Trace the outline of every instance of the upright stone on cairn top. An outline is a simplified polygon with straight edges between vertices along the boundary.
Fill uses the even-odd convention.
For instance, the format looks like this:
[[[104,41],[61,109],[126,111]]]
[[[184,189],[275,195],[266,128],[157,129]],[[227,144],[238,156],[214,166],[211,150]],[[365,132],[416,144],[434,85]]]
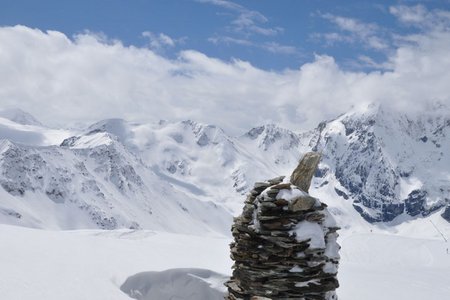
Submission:
[[[326,300],[337,300],[335,290],[338,286],[337,273],[339,258],[338,252],[340,248],[336,241],[338,228],[326,205],[307,193],[316,168],[320,160],[320,154],[310,152],[304,156],[290,178],[290,182],[285,181],[283,177],[274,178],[265,182],[257,182],[247,197],[242,214],[236,218],[232,227],[232,233],[235,241],[231,243],[231,257],[235,262],[233,269],[233,276],[226,284],[229,293],[227,299],[231,300],[244,299],[258,300],[269,299]]]

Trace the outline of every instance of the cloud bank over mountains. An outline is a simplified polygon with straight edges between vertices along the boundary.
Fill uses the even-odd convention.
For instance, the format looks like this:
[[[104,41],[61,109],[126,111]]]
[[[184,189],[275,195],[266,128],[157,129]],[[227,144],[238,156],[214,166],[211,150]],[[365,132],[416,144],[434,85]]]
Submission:
[[[239,134],[251,127],[263,123],[274,122],[295,130],[309,129],[324,119],[332,118],[354,106],[377,102],[395,110],[419,112],[433,102],[450,103],[450,13],[445,11],[432,11],[420,6],[410,8],[404,6],[391,8],[391,12],[406,26],[411,26],[411,34],[401,36],[395,35],[394,48],[389,54],[383,69],[365,72],[344,69],[330,56],[317,54],[314,60],[295,69],[280,71],[264,70],[238,59],[222,61],[195,50],[182,50],[176,58],[169,58],[151,48],[141,48],[124,45],[119,41],[87,32],[70,38],[59,31],[44,31],[23,26],[0,27],[0,107],[17,107],[30,112],[43,122],[52,125],[62,125],[76,121],[92,122],[102,118],[118,117],[136,121],[167,119],[174,120],[192,119],[221,126],[231,134]]]

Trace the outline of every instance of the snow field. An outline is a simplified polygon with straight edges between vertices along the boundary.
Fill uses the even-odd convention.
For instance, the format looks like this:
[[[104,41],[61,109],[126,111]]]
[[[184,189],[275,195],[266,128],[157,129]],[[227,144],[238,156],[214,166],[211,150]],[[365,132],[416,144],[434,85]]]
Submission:
[[[118,230],[114,231],[85,230],[75,231],[47,231],[4,225],[0,225],[0,299],[16,300],[35,299],[58,300],[90,300],[95,299],[122,300],[131,299],[119,289],[129,276],[146,271],[160,271],[171,268],[188,267],[206,268],[221,273],[227,273],[231,265],[228,246],[230,239],[211,236],[203,237],[147,231]]]
[[[195,236],[149,231],[116,230],[112,231],[89,230],[67,231],[57,231],[39,230],[0,224],[0,299],[17,300],[30,299],[63,300],[104,299],[131,299],[119,289],[127,278],[140,272],[165,270],[175,268],[202,268],[230,276],[232,262],[229,257],[229,238],[220,236]],[[412,227],[423,228],[424,224],[416,223],[397,228],[397,233],[374,227],[373,231],[359,230],[343,230],[338,241],[341,245],[341,262],[338,275],[341,287],[337,290],[340,300],[398,300],[402,299],[415,300],[431,299],[442,300],[447,299],[450,294],[450,254],[446,253],[447,243],[435,236],[434,232],[428,231],[430,237],[425,237],[425,232],[419,232],[420,239],[401,234],[414,231]],[[448,234],[450,226],[444,227],[439,224],[443,229],[444,234]]]

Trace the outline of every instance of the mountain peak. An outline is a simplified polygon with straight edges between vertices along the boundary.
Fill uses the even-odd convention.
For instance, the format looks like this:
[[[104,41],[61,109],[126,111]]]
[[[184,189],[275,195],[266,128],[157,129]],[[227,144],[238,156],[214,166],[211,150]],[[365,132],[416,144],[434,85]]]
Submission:
[[[211,144],[217,144],[221,141],[227,140],[229,138],[223,130],[223,129],[215,125],[199,123],[191,120],[187,120],[180,122],[185,128],[189,128],[192,132],[196,138],[198,146],[205,146]]]
[[[188,126],[192,128],[195,131],[199,131],[205,129],[220,129],[222,132],[223,130],[215,125],[210,124],[206,124],[198,122],[191,120],[185,120],[180,122],[185,126]]]
[[[251,130],[244,134],[244,136],[254,140],[255,139],[262,135],[266,136],[269,135],[275,135],[285,133],[293,133],[289,130],[281,127],[273,123],[268,123],[266,124],[252,128]]]
[[[15,145],[15,144],[10,141],[11,140],[4,139],[0,139],[0,154],[4,153],[5,152],[11,148],[16,146]]]
[[[248,139],[259,142],[257,146],[267,151],[274,143],[280,142],[283,149],[289,149],[299,146],[300,136],[291,130],[280,127],[278,125],[271,123],[267,124],[253,128],[242,136],[241,135],[241,139]]]
[[[42,126],[42,123],[41,123],[34,117],[30,114],[18,108],[10,108],[8,109],[4,109],[0,110],[0,117],[4,118],[19,124],[26,125]]]
[[[129,124],[124,120],[119,118],[112,118],[110,119],[106,119],[95,123],[88,127],[86,131],[86,135],[91,135],[100,132],[106,132],[115,136],[121,141],[123,142],[129,138],[132,135]]]
[[[93,132],[86,135],[78,136],[74,136],[66,139],[61,143],[60,147],[68,147],[74,149],[84,149],[93,148],[104,145],[108,146],[116,142],[117,142],[117,137],[107,132]]]
[[[421,215],[425,216],[442,207],[449,200],[444,200],[448,185],[434,178],[436,174],[448,174],[445,162],[449,159],[447,153],[441,149],[448,149],[448,137],[450,130],[450,118],[438,111],[424,111],[419,115],[413,112],[400,112],[387,105],[372,105],[364,109],[357,108],[316,128],[315,147],[324,151],[323,167],[333,172],[336,179],[349,195],[353,196],[355,209],[368,221],[390,221],[404,213],[411,216]]]

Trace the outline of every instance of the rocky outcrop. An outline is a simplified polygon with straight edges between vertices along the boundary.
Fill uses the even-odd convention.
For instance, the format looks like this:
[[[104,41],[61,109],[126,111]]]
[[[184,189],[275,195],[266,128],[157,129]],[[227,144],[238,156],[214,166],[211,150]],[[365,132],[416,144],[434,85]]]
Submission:
[[[301,162],[294,171],[291,176],[290,181],[293,184],[299,187],[302,191],[308,192],[311,181],[317,167],[319,163],[321,157],[319,153],[311,152],[306,153]]]
[[[231,243],[231,257],[235,262],[231,279],[226,283],[229,293],[227,300],[243,299],[318,299],[328,300],[337,299],[335,290],[339,285],[336,277],[339,258],[338,251],[340,247],[336,242],[338,228],[333,218],[327,210],[326,205],[282,177],[278,177],[264,182],[257,182],[247,197],[242,214],[236,218],[231,230],[235,241]],[[302,160],[291,178],[296,182],[302,182],[304,189],[308,190],[311,178],[321,156],[315,153],[308,153]]]
[[[449,204],[441,215],[443,218],[449,222],[450,222],[450,204]]]
[[[345,193],[363,218],[370,222],[389,222],[404,214],[414,217],[426,216],[446,205],[445,199],[450,192],[450,185],[446,182],[436,181],[435,174],[448,172],[448,167],[441,162],[448,160],[448,153],[441,149],[449,149],[450,131],[448,109],[443,108],[439,116],[433,110],[425,111],[419,116],[401,114],[382,106],[372,105],[364,109],[356,109],[321,125],[315,129],[316,135],[311,141],[313,149],[319,149],[324,151],[317,182],[319,186],[324,182],[337,180],[339,184],[334,187]],[[404,194],[409,189],[409,194]]]
[[[416,216],[424,212],[424,206],[426,202],[427,192],[419,189],[416,189],[411,192],[405,200],[405,209],[408,214],[412,216]]]

